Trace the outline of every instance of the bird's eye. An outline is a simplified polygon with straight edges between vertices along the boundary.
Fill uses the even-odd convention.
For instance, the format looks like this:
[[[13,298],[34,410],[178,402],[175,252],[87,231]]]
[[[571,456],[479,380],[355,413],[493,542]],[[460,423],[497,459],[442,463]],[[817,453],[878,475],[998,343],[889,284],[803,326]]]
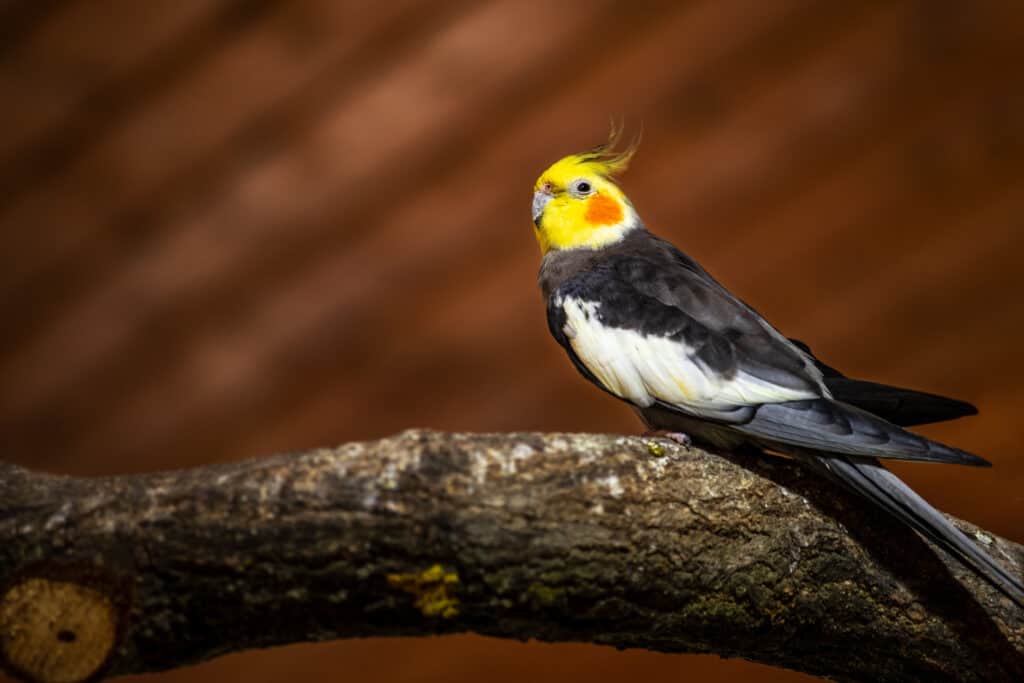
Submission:
[[[579,196],[584,196],[590,194],[593,190],[593,186],[589,181],[583,180],[579,180],[574,183],[572,188],[574,193]]]

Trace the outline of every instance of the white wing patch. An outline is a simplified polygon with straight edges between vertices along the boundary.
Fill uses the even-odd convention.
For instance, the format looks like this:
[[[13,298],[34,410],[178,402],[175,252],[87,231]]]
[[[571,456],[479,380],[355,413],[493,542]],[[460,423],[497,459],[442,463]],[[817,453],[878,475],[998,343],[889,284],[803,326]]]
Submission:
[[[666,338],[603,325],[596,314],[600,304],[566,296],[559,302],[567,316],[564,331],[575,353],[595,377],[612,393],[641,407],[648,407],[656,400],[681,407],[704,408],[726,408],[730,406],[780,402],[819,397],[817,393],[775,385],[740,371],[730,378],[723,377],[704,367],[694,358],[693,350],[683,343]]]

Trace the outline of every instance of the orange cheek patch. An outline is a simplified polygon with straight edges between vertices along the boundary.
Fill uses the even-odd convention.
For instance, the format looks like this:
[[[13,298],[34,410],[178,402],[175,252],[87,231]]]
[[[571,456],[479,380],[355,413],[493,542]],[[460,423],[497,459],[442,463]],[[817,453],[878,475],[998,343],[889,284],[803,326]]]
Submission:
[[[617,201],[602,194],[597,194],[588,200],[584,217],[589,224],[596,225],[613,225],[621,222],[623,215],[621,206]]]

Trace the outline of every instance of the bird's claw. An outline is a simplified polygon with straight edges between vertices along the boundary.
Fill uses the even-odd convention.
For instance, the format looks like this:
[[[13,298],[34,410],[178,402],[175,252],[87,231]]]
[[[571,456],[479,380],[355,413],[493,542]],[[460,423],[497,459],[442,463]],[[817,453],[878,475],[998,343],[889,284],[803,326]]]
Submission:
[[[666,438],[688,449],[693,446],[692,438],[686,433],[668,430],[650,430],[643,433],[643,437],[655,437]]]

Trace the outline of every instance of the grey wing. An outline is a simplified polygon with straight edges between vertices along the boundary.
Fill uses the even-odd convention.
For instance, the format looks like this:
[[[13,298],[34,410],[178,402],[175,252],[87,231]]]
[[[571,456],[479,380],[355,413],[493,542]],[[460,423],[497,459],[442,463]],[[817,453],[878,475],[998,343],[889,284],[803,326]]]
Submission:
[[[558,287],[549,300],[549,321],[552,331],[587,377],[612,394],[642,408],[661,402],[689,415],[725,421],[741,419],[747,407],[776,402],[822,397],[820,378],[808,370],[799,351],[783,338],[776,338],[755,321],[745,318],[732,325],[717,325],[717,330],[701,320],[703,312],[674,305],[647,293],[631,266],[637,259],[612,260]],[[733,306],[733,314],[748,315],[737,306]],[[697,291],[704,287],[697,281],[692,282]],[[687,287],[685,279],[678,286]]]
[[[773,400],[764,400],[763,394],[751,395],[752,400],[717,406],[717,414],[701,414],[659,395],[658,407],[730,423],[733,429],[764,445],[782,451],[796,452],[802,449],[848,455],[978,465],[988,464],[978,456],[920,437],[863,410],[834,400],[813,357],[773,328],[756,311],[735,297],[690,259],[666,242],[660,242],[653,253],[619,260],[614,264],[620,279],[631,284],[639,293],[657,300],[669,308],[684,311],[707,330],[709,335],[728,340],[737,377],[747,377],[779,389]],[[786,397],[786,390],[806,391],[806,395]],[[746,405],[747,411],[728,410]]]
[[[799,454],[804,450],[834,454],[979,466],[989,466],[988,462],[975,455],[917,435],[856,407],[828,399],[805,400],[761,405],[753,413],[749,420],[732,428],[767,447],[784,452]]]
[[[849,378],[816,358],[806,343],[795,339],[786,339],[802,356],[799,361],[812,363],[820,375],[828,394],[839,401],[856,406],[898,425],[905,426],[948,420],[977,413],[977,409],[967,402],[920,391]],[[680,288],[671,286],[671,276],[655,274],[647,287],[662,299],[684,307],[699,306],[705,299],[710,305],[704,306],[705,315],[699,319],[710,325],[720,324],[729,317],[722,312],[723,306],[739,306],[747,315],[740,315],[738,319],[745,323],[764,320],[754,309],[734,296],[697,263],[668,242],[654,238],[657,249],[671,261],[673,267],[667,270],[684,274],[699,286],[693,284]],[[741,326],[749,334],[757,335],[757,327],[746,324]],[[700,287],[719,293],[717,297],[700,294]],[[771,337],[776,338],[782,335],[772,328]],[[778,363],[778,349],[773,347],[772,351]]]
[[[683,311],[711,333],[727,340],[732,346],[741,371],[768,383],[786,388],[812,391],[818,395],[829,396],[822,374],[812,357],[773,327],[758,312],[727,290],[694,261],[667,242],[654,237],[652,253],[618,260],[614,266],[620,278],[631,283],[638,293],[648,296],[667,306]]]

